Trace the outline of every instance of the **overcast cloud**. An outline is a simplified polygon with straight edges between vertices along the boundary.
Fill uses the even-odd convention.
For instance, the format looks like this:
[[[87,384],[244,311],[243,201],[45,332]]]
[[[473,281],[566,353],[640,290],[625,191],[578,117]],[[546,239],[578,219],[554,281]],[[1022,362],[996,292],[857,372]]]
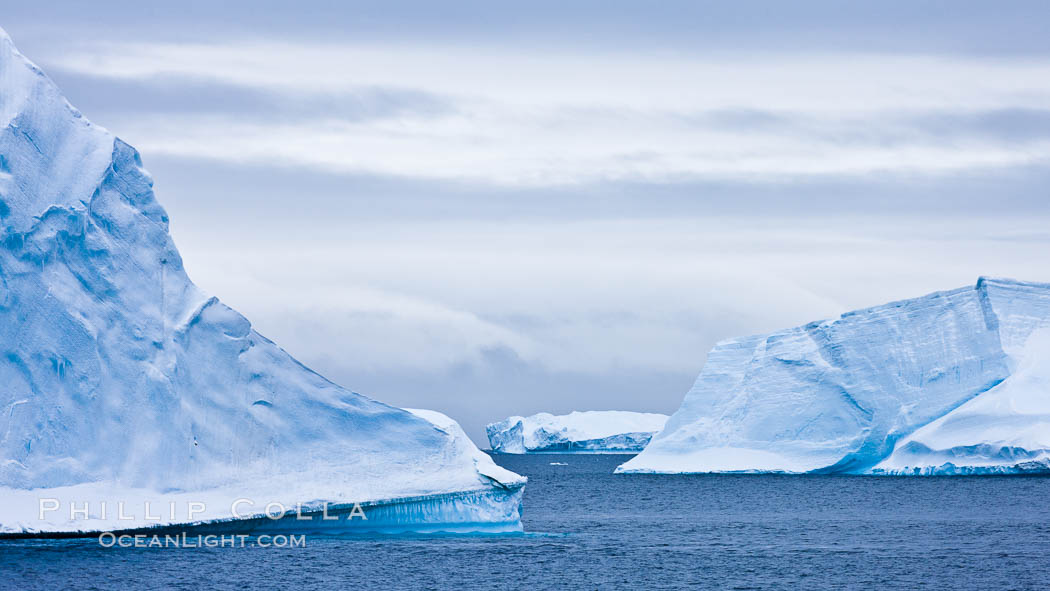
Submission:
[[[305,3],[219,6],[191,1],[173,8],[111,2],[89,8],[69,1],[5,8],[0,27],[63,88],[73,105],[141,150],[193,280],[248,316],[258,330],[331,379],[390,403],[447,411],[483,444],[483,425],[507,415],[578,409],[674,411],[716,340],[807,322],[855,308],[973,283],[980,274],[1050,281],[1050,206],[1046,203],[1050,153],[1050,18],[1040,2],[716,3],[532,3],[513,9],[487,3]]]

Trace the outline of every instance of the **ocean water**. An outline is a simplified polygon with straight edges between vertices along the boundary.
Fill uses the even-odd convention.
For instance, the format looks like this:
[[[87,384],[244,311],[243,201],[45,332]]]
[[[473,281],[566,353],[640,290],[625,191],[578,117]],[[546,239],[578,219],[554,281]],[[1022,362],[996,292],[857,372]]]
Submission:
[[[611,470],[630,455],[575,456],[495,456],[499,464],[530,477],[524,507],[525,536],[342,539],[310,537],[305,548],[221,548],[139,549],[101,548],[95,540],[0,541],[0,587],[24,589],[566,589],[1050,589],[1050,477],[936,477],[920,478],[748,475],[673,476],[613,475]]]

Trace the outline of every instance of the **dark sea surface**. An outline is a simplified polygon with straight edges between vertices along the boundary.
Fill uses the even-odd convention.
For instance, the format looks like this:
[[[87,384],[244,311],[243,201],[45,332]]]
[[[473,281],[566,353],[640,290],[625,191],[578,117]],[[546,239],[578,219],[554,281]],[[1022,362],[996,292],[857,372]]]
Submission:
[[[875,477],[746,475],[677,476],[612,475],[613,468],[631,456],[495,456],[499,464],[529,477],[524,504],[525,535],[348,539],[310,537],[305,548],[233,548],[131,549],[101,548],[96,540],[0,541],[0,587],[22,589],[550,589],[1050,589],[1050,477]]]

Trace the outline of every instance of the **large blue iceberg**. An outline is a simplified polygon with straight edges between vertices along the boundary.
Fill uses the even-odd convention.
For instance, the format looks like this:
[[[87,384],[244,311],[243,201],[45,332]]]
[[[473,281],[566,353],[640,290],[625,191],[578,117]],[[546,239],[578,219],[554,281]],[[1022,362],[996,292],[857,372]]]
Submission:
[[[0,29],[0,534],[109,531],[161,525],[217,523],[228,531],[292,508],[309,516],[359,505],[366,515],[307,523],[286,520],[270,527],[351,531],[520,531],[520,500],[524,478],[496,466],[451,420],[434,413],[397,409],[344,389],[310,370],[258,333],[244,317],[193,285],[168,232],[168,216],[153,196],[152,183],[134,149],[86,119],[65,100],[51,80],[15,49],[9,37]]]
[[[680,408],[642,453],[618,468],[618,472],[677,473],[714,472],[866,473],[885,474],[961,474],[1048,471],[1050,460],[1050,285],[981,277],[976,285],[848,313],[838,318],[771,333],[718,342]]]

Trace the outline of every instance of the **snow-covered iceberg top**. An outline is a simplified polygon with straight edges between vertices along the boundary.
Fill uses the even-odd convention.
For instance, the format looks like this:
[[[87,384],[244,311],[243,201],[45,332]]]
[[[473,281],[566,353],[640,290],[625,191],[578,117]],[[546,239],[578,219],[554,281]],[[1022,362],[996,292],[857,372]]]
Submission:
[[[637,452],[644,448],[654,433],[663,428],[668,416],[663,414],[622,411],[575,411],[567,415],[556,415],[541,413],[527,417],[515,416],[488,425],[486,429],[491,449],[499,453],[564,452],[591,453],[614,452]]]
[[[425,413],[413,414],[344,389],[308,369],[253,329],[247,319],[193,285],[168,232],[168,217],[153,195],[151,179],[133,148],[87,120],[65,100],[52,81],[15,49],[8,35],[0,31],[0,533],[120,530],[159,524],[207,523],[261,515],[271,506],[316,511],[328,505],[362,504],[375,509],[370,527],[388,531],[449,529],[495,531],[520,530],[519,507],[523,478],[487,463],[452,420]],[[318,526],[354,530],[364,521],[338,520]],[[40,503],[59,505],[41,516]]]
[[[772,333],[729,340],[716,344],[696,382],[677,411],[641,454],[618,468],[618,472],[690,473],[734,471],[905,474],[955,474],[1047,471],[1050,464],[1050,285],[981,277],[976,285],[844,314],[838,318]]]

